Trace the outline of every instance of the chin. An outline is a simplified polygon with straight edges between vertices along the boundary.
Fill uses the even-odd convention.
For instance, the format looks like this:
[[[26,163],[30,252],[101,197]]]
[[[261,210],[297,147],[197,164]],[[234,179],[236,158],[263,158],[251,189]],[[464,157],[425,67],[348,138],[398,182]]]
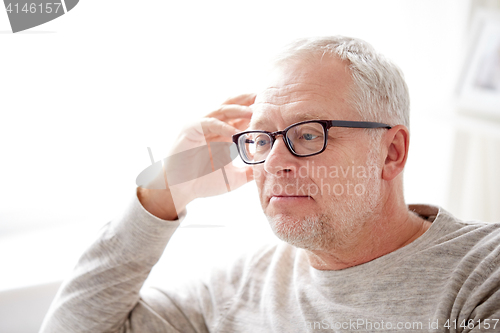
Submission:
[[[299,217],[283,214],[276,214],[272,216],[266,215],[271,227],[271,228],[277,237],[293,246],[309,250],[318,250],[324,248],[324,247],[328,241],[329,226],[325,224],[322,218],[317,215],[310,215]]]

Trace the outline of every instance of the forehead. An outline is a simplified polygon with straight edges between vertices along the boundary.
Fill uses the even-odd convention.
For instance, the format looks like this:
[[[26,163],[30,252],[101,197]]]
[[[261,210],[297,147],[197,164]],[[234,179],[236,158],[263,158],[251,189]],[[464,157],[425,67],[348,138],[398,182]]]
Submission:
[[[253,106],[254,112],[251,122],[250,127],[255,129],[266,128],[283,128],[293,123],[305,120],[318,119],[357,120],[359,116],[348,103],[352,81],[350,70],[345,63],[337,59],[320,59],[308,62],[295,62],[282,65],[274,70],[267,86],[258,96]]]

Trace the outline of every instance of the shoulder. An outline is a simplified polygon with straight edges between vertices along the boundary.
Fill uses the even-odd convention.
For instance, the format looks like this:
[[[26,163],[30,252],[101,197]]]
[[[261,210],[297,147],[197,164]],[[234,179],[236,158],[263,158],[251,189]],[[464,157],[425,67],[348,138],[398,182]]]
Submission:
[[[461,244],[460,248],[467,249],[478,246],[489,248],[498,247],[500,243],[500,223],[491,223],[479,221],[465,221],[456,217],[441,207],[425,205],[410,205],[408,209],[433,223],[424,238],[428,239],[431,243],[436,244],[456,245]]]
[[[491,223],[479,221],[465,221],[457,218],[444,210],[440,210],[444,232],[437,240],[437,244],[443,248],[443,256],[437,260],[446,267],[445,259],[454,262],[448,281],[449,290],[456,289],[456,295],[455,304],[460,306],[464,314],[468,313],[470,318],[474,317],[484,319],[493,317],[498,318],[498,306],[500,299],[500,223]]]
[[[439,213],[434,223],[439,224],[441,231],[437,240],[439,243],[443,243],[447,242],[451,245],[455,245],[466,250],[480,250],[488,252],[493,251],[500,248],[500,223],[493,223],[478,221],[463,221],[440,207]]]
[[[437,213],[432,225],[423,237],[423,242],[421,250],[431,255],[436,264],[440,264],[444,267],[453,268],[454,273],[460,273],[460,275],[473,273],[485,276],[499,271],[500,263],[500,223],[492,223],[477,221],[464,221],[454,216],[443,208],[435,207]]]

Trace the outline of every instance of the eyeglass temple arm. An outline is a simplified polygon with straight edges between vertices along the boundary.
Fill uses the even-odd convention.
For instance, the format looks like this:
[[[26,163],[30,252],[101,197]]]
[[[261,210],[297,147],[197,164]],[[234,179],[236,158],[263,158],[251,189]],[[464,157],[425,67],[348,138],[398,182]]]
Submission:
[[[389,129],[393,128],[389,125],[382,123],[375,122],[353,121],[331,121],[329,122],[332,127],[337,127],[358,128],[385,128]]]

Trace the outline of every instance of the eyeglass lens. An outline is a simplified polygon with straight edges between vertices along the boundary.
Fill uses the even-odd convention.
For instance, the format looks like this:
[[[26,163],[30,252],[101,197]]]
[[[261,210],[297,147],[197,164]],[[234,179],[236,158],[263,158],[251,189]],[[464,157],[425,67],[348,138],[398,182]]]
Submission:
[[[319,123],[312,122],[310,123],[298,124],[288,129],[286,133],[285,138],[290,149],[296,154],[301,156],[305,156],[317,153],[323,149],[325,141],[324,127]],[[255,163],[261,162],[265,160],[272,148],[272,139],[270,135],[265,133],[258,132],[256,133],[249,133],[239,136],[238,145],[246,162]]]

